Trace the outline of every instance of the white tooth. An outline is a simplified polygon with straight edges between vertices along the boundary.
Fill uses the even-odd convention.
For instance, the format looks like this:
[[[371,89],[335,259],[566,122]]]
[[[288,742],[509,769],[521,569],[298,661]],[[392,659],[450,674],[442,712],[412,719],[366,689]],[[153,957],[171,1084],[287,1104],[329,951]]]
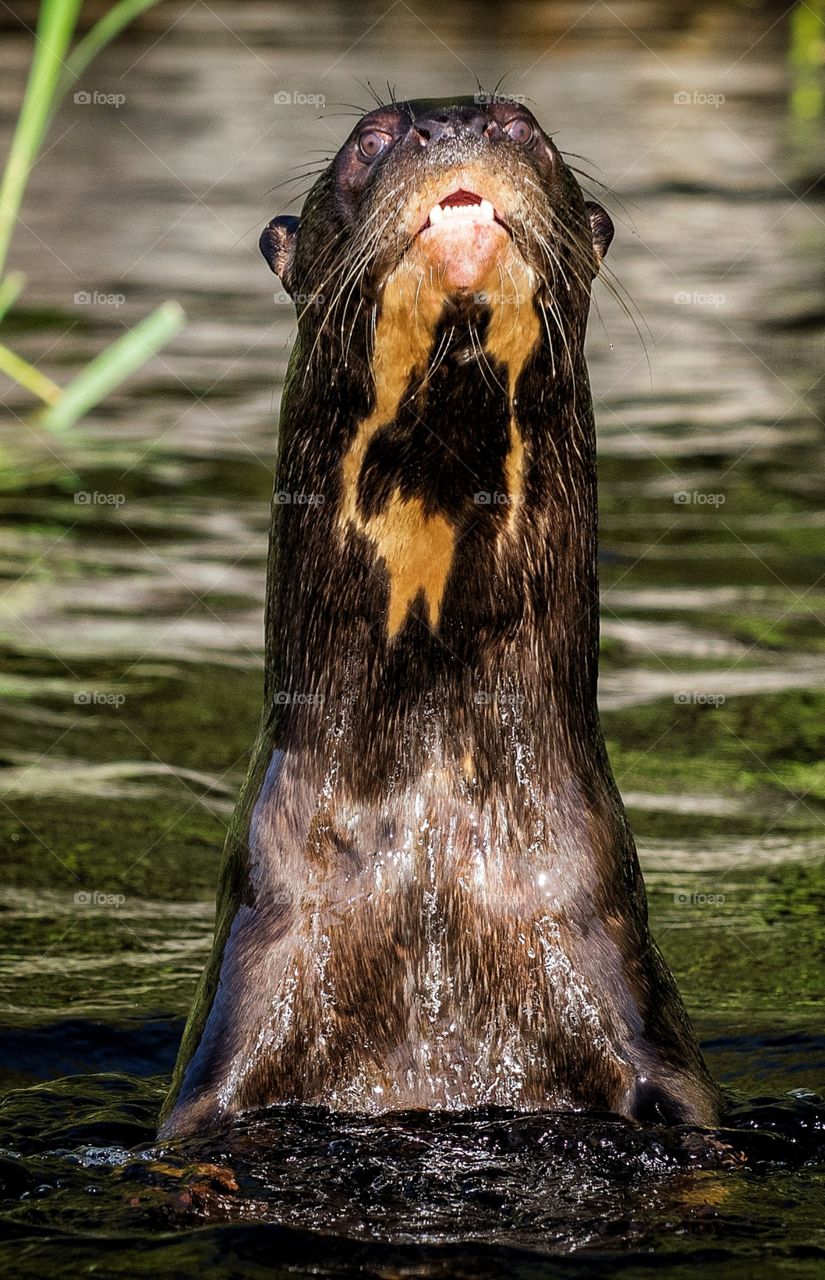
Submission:
[[[430,211],[429,216],[429,220],[431,224],[435,224],[443,220],[443,216],[444,212],[439,204],[435,204]]]
[[[492,221],[494,217],[494,208],[492,204],[489,200],[483,199],[479,206],[481,215],[484,220]]]
[[[446,218],[449,218],[453,216],[453,206],[443,206],[443,213]]]

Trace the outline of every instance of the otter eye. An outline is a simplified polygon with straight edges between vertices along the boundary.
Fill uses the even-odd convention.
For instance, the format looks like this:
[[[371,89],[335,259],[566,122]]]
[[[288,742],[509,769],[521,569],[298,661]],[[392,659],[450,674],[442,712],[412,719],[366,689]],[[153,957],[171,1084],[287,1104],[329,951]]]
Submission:
[[[534,134],[533,127],[529,121],[522,117],[517,117],[508,123],[505,127],[505,131],[512,140],[521,145],[527,145],[532,141]]]
[[[389,134],[376,130],[368,130],[361,134],[358,140],[358,150],[362,157],[369,160],[376,158],[389,146],[392,139]]]

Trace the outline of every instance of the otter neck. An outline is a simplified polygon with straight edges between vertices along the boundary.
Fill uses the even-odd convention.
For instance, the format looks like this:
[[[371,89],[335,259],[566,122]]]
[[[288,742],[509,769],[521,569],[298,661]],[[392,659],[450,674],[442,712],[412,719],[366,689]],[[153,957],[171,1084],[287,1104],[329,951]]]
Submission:
[[[592,412],[581,347],[554,351],[533,313],[517,332],[508,333],[491,312],[470,333],[443,317],[433,328],[422,364],[411,346],[408,327],[390,327],[407,345],[376,347],[373,395],[365,397],[357,370],[338,369],[333,385],[321,390],[291,378],[284,408],[275,505],[267,630],[267,702],[284,745],[302,745],[322,754],[331,723],[348,716],[354,739],[387,757],[371,765],[379,775],[407,750],[414,769],[416,727],[424,722],[448,755],[482,743],[494,776],[496,732],[517,716],[529,750],[551,770],[564,772],[594,758],[598,634],[595,459]]]

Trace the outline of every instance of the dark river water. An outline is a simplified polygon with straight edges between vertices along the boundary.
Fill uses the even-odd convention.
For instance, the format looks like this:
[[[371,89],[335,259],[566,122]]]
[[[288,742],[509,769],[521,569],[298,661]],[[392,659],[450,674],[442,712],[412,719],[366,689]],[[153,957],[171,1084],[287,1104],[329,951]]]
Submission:
[[[81,425],[59,439],[28,426],[23,392],[2,384],[0,902],[0,1254],[7,1275],[648,1276],[822,1276],[823,972],[825,637],[825,203],[821,90],[799,51],[800,30],[823,6],[747,3],[346,3],[180,2],[151,12],[83,77],[84,101],[64,103],[33,176],[12,257],[30,280],[3,338],[60,382],[166,297],[182,301],[188,324],[166,349]],[[600,284],[588,342],[600,441],[603,637],[601,700],[610,755],[638,839],[656,937],[675,972],[711,1067],[732,1102],[725,1129],[711,1135],[635,1128],[613,1117],[472,1113],[363,1120],[298,1109],[253,1117],[216,1141],[155,1147],[155,1120],[211,932],[218,854],[259,716],[266,533],[278,407],[294,316],[256,249],[259,228],[307,185],[278,186],[338,147],[371,83],[417,97],[469,92],[504,75],[575,162],[608,187],[617,233],[609,260],[642,334]],[[0,118],[8,136],[23,86],[31,39],[7,8],[1,13]]]

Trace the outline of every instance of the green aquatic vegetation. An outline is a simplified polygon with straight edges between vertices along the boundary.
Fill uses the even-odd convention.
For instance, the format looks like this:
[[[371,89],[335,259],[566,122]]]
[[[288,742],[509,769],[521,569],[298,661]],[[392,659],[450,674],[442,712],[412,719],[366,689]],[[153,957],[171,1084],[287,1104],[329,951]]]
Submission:
[[[5,273],[12,237],[17,224],[30,173],[36,161],[50,121],[65,91],[73,84],[95,54],[138,13],[157,0],[118,0],[70,53],[70,46],[80,15],[82,0],[41,0],[31,67],[24,97],[0,186],[0,319],[10,310],[23,288],[24,279],[19,272]],[[166,302],[87,365],[63,388],[4,344],[0,343],[0,371],[19,384],[44,406],[37,421],[54,432],[66,430],[160,349],[183,324],[183,312],[177,302]]]
[[[207,811],[187,788],[158,789],[133,799],[102,799],[96,796],[47,797],[44,791],[36,797],[36,830],[20,821],[5,804],[0,805],[0,834],[4,849],[4,885],[33,893],[43,891],[66,894],[90,888],[105,893],[121,893],[129,897],[165,901],[213,900],[219,855],[225,835],[225,819]],[[30,806],[14,801],[15,808],[28,813]],[[181,867],[187,868],[184,881],[181,877]]]
[[[795,5],[791,17],[791,33],[789,60],[792,82],[790,101],[791,114],[799,122],[812,122],[820,120],[825,112],[825,2],[821,0],[806,0]]]
[[[825,755],[825,690],[808,688],[754,696],[729,697],[720,705],[696,701],[680,703],[663,701],[604,713],[603,720],[612,767],[623,789],[657,793],[730,795],[761,792],[767,803],[775,793],[813,805],[825,797],[822,760]]]
[[[727,869],[692,873],[687,866],[669,889],[649,888],[651,919],[657,941],[679,975],[681,990],[701,1018],[706,1007],[725,1013],[724,1026],[727,1031],[741,1019],[746,1025],[755,1010],[775,1027],[787,1023],[797,1029],[809,1019],[818,1030],[820,1019],[822,951],[818,933],[825,893],[825,863],[819,858],[798,861],[792,858],[768,870],[759,866],[756,852]]]
[[[777,607],[774,616],[764,613],[715,614],[713,618],[714,625],[741,642],[754,645],[758,648],[780,651],[787,650],[817,652],[825,647],[825,636],[821,621],[821,608],[810,595],[800,605],[800,611],[797,615]],[[804,608],[810,606],[809,611]]]
[[[825,760],[821,759],[808,763],[796,761],[779,764],[776,769],[777,775],[788,788],[798,794],[802,794],[812,800],[825,802]]]

